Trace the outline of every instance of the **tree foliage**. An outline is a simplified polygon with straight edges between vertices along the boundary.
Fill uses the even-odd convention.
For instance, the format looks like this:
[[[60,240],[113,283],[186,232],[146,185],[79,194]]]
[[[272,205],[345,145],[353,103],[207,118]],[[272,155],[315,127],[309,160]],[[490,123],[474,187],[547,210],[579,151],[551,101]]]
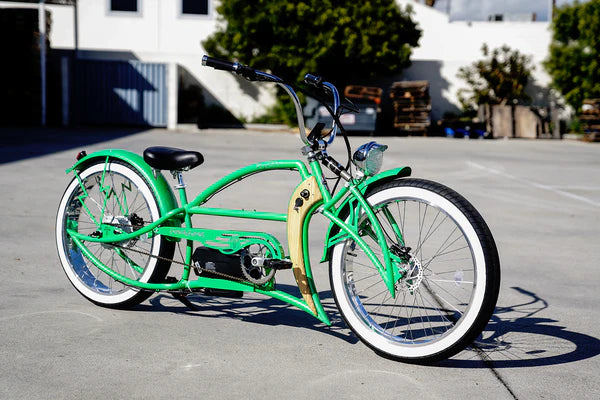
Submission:
[[[600,97],[600,0],[592,0],[582,4],[576,1],[573,5],[557,8],[552,23],[553,38],[550,47],[550,54],[544,65],[553,80],[553,85],[563,96],[568,103],[577,110],[580,108],[584,99]]]
[[[459,100],[465,110],[474,109],[480,104],[503,104],[529,101],[530,99],[525,90],[534,68],[531,63],[531,58],[505,45],[499,48],[490,51],[485,43],[482,47],[483,59],[475,62],[469,66],[460,68],[457,76],[466,81],[468,88],[458,90]]]
[[[417,46],[421,33],[410,17],[411,9],[401,10],[394,0],[378,0],[351,2],[336,0],[307,0],[301,1],[279,0],[222,0],[217,9],[220,19],[220,28],[202,44],[211,56],[241,61],[258,69],[267,69],[290,81],[300,81],[306,73],[318,74],[341,86],[348,83],[359,84],[372,77],[397,73],[410,64],[411,48]]]

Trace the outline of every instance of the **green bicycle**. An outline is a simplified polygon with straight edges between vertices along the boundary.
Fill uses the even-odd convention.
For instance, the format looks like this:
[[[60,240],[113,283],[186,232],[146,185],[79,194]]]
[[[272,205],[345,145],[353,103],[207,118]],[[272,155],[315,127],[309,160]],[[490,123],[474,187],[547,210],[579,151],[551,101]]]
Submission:
[[[169,292],[183,301],[189,293],[202,292],[208,295],[242,296],[243,292],[256,292],[289,303],[330,325],[314,281],[308,254],[308,230],[312,217],[318,213],[330,219],[321,262],[329,262],[330,283],[337,307],[348,326],[366,344],[384,356],[403,361],[425,363],[448,358],[470,345],[486,326],[494,310],[500,285],[499,259],[493,238],[483,218],[468,201],[451,189],[432,181],[410,178],[411,168],[403,167],[379,172],[386,146],[371,142],[359,147],[353,155],[339,119],[343,112],[355,111],[350,103],[342,103],[336,87],[309,73],[304,79],[326,102],[334,122],[328,131],[319,123],[306,136],[301,104],[293,87],[276,76],[243,65],[204,56],[203,65],[233,72],[253,81],[272,82],[282,87],[294,101],[306,163],[300,160],[273,160],[250,165],[229,174],[206,188],[189,202],[182,173],[203,163],[201,153],[166,147],[149,147],[142,156],[123,150],[103,150],[87,155],[83,151],[68,172],[74,175],[59,204],[56,225],[57,248],[62,267],[73,286],[87,299],[101,306],[120,308],[132,307],[159,291]],[[287,213],[209,207],[210,199],[219,192],[253,174],[275,170],[290,170],[299,173],[299,184],[291,195]],[[274,235],[264,232],[212,229],[191,226],[193,214],[286,222],[288,251]],[[302,296],[295,296],[276,288],[275,274],[291,268]],[[344,167],[326,152],[339,132],[344,138],[350,159]],[[338,181],[332,191],[325,180],[323,166],[335,174]],[[173,263],[184,264],[180,278],[166,276]],[[170,171],[175,179],[176,196],[161,171]],[[175,248],[183,248],[180,262],[174,261]]]

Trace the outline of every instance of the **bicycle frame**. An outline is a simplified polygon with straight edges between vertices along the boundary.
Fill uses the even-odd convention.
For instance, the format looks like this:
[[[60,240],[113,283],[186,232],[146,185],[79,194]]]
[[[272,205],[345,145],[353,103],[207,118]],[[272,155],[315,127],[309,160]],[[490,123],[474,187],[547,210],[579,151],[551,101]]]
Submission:
[[[105,149],[88,155],[80,151],[75,164],[66,171],[74,174],[59,203],[55,228],[58,253],[63,270],[77,291],[95,304],[115,308],[129,308],[146,300],[155,292],[164,291],[193,309],[186,295],[199,292],[205,295],[241,297],[242,292],[255,292],[285,302],[317,318],[323,324],[332,325],[318,294],[309,255],[309,229],[313,216],[319,213],[329,220],[321,262],[329,261],[329,281],[338,314],[359,339],[383,356],[418,363],[438,361],[456,354],[476,339],[492,316],[500,287],[500,267],[496,246],[490,231],[480,214],[463,196],[439,183],[422,179],[400,179],[412,175],[408,166],[381,171],[386,146],[370,140],[353,151],[340,118],[346,112],[358,112],[358,108],[345,99],[342,104],[337,87],[318,76],[305,74],[303,82],[314,89],[297,88],[272,75],[240,64],[204,56],[202,62],[205,66],[233,73],[251,81],[276,83],[289,94],[295,105],[304,160],[289,159],[260,162],[243,167],[204,187],[199,194],[189,199],[182,173],[203,164],[202,153],[165,146],[149,146],[142,156],[125,150]],[[249,209],[245,198],[240,207],[226,208],[211,199],[239,182],[260,172],[289,170],[299,179],[288,202],[287,212]],[[231,229],[207,229],[209,216],[286,223],[287,250],[272,233]],[[314,95],[334,120],[329,130],[319,121],[306,135],[301,104],[294,90],[302,90]],[[291,269],[300,293],[291,294],[276,288],[275,274],[283,269]],[[344,166],[327,152],[337,133],[344,138],[348,159]],[[168,183],[163,171],[172,173],[175,185]],[[327,179],[337,180],[330,191]]]
[[[101,237],[86,236],[71,229],[67,230],[73,241],[96,267],[117,281],[143,290],[162,291],[180,291],[207,288],[257,292],[286,302],[312,315],[329,325],[330,321],[324,310],[317,292],[308,255],[308,229],[313,214],[318,211],[329,219],[344,232],[343,237],[351,237],[361,246],[379,271],[392,295],[394,295],[394,283],[399,277],[397,268],[392,268],[391,256],[380,224],[361,193],[366,187],[364,180],[349,182],[332,196],[324,181],[322,169],[318,161],[311,161],[309,170],[301,160],[273,160],[250,165],[233,172],[208,187],[189,203],[185,186],[181,183],[175,187],[179,193],[180,206],[166,211],[160,219],[132,233],[107,233]],[[278,259],[284,258],[283,249],[277,239],[267,233],[193,228],[191,220],[192,215],[205,215],[287,222],[288,241],[295,279],[302,294],[302,299],[279,290],[268,284],[259,286],[253,284],[210,277],[199,277],[190,281],[191,259],[195,241],[225,253],[234,253],[255,242],[266,243],[271,254]],[[185,264],[181,279],[174,283],[149,283],[139,282],[119,274],[105,265],[89,251],[83,242],[113,243],[132,239],[144,235],[161,235],[171,240],[186,240]],[[290,170],[298,172],[301,182],[293,193],[287,214],[269,212],[205,207],[208,200],[222,189],[250,175],[271,170]],[[339,216],[341,208],[353,199],[366,214],[375,230],[376,239],[383,254],[382,263],[360,236],[355,218],[345,222]],[[114,159],[126,158],[139,170],[148,170],[148,165],[140,165],[132,153],[112,150],[110,155],[103,155],[106,167]],[[98,158],[99,154],[91,154],[82,159],[66,172],[73,171],[78,179],[78,171],[91,160]],[[312,197],[298,209],[294,207],[294,201],[302,190],[308,189]],[[105,196],[110,196],[110,190],[105,190]],[[163,193],[162,197],[169,197]]]

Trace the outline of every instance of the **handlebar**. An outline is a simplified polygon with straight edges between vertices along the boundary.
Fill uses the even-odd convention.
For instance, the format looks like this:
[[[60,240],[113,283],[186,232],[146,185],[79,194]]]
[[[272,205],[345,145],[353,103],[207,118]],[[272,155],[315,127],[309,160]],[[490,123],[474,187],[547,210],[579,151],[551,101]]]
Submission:
[[[277,78],[272,76],[265,76],[259,77],[258,73],[260,72],[246,66],[240,63],[234,63],[224,60],[214,58],[204,55],[202,61],[203,66],[208,66],[218,70],[230,71],[242,76],[249,80],[254,81],[258,80],[269,81],[277,81],[270,78]]]
[[[273,82],[282,87],[291,98],[295,106],[301,139],[305,144],[309,146],[313,144],[307,137],[304,122],[304,117],[302,107],[299,99],[294,89],[291,85],[286,83],[280,78],[274,75],[261,71],[253,69],[240,63],[223,60],[204,55],[202,59],[202,65],[214,68],[214,69],[228,71],[235,73],[251,81]],[[337,88],[332,84],[328,82],[324,82],[320,76],[305,74],[304,81],[308,84],[312,85],[320,89],[324,89],[331,93],[333,100],[333,112],[336,116],[340,105],[340,97]],[[336,118],[334,118],[331,134],[327,144],[331,144],[335,138],[338,130],[338,126],[336,122]]]
[[[337,116],[338,110],[340,106],[340,98],[339,93],[336,87],[332,84],[328,82],[323,82],[322,85],[330,91],[333,97],[333,115]],[[337,134],[338,129],[338,125],[336,122],[336,118],[334,118],[332,125],[332,131],[330,135],[330,138],[327,143],[330,144],[333,142]]]
[[[238,63],[234,63],[227,61],[214,58],[204,55],[202,61],[202,65],[205,66],[211,67],[215,69],[220,70],[231,71],[231,72],[235,71],[235,65]]]

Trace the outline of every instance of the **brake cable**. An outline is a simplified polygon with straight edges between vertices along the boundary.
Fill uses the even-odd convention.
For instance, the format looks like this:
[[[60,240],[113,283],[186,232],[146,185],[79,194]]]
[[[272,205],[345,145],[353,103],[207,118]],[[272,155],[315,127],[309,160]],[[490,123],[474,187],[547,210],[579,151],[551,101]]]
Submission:
[[[345,129],[339,120],[339,116],[334,113],[327,101],[321,94],[317,94],[315,91],[302,87],[290,84],[291,87],[296,91],[302,92],[318,101],[322,106],[324,106],[333,119],[335,123],[338,127],[343,137],[347,152],[347,162],[345,168],[352,176],[351,165],[352,165],[351,161],[352,157],[351,150],[351,146]],[[338,176],[333,188],[332,193],[334,193],[341,179],[341,176]],[[336,179],[334,178],[326,178],[329,179]],[[340,110],[342,107],[340,105]],[[354,111],[350,109],[351,112]],[[328,135],[332,132],[330,131]]]

